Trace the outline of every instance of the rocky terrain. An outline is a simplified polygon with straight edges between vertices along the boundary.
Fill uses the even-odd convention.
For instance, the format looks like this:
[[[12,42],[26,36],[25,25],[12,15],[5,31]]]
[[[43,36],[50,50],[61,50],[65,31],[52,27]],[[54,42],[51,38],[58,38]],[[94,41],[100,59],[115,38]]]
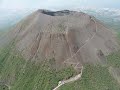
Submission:
[[[44,10],[38,10],[19,23],[17,25],[14,30],[16,31],[15,36],[16,34],[16,49],[20,52],[21,52],[23,56],[26,60],[31,60],[29,59],[35,60],[39,62],[41,60],[55,58],[56,64],[56,66],[60,67],[65,64],[70,64],[74,66],[79,67],[83,64],[86,63],[94,63],[92,64],[99,63],[104,63],[105,61],[103,60],[105,56],[118,49],[118,46],[115,39],[115,33],[110,30],[107,28],[99,21],[93,17],[81,12],[67,11],[69,10],[55,12]],[[78,64],[77,66],[75,65]]]
[[[85,64],[106,66],[107,64],[106,56],[110,55],[110,54],[119,50],[119,44],[117,43],[116,34],[114,31],[108,28],[102,23],[94,17],[86,14],[82,12],[71,11],[67,10],[60,11],[38,10],[22,20],[14,26],[13,30],[9,31],[1,40],[1,45],[5,47],[1,52],[0,55],[1,55],[0,62],[1,62],[0,67],[1,72],[0,73],[0,81],[6,83],[2,85],[9,87],[8,88],[8,89],[13,90],[51,90],[53,89],[58,85],[58,87],[65,84],[63,83],[68,83],[72,81],[75,81],[79,79],[83,76],[82,71],[84,75],[83,67],[87,65]],[[74,77],[71,76],[76,76]],[[58,84],[59,81],[60,83]]]

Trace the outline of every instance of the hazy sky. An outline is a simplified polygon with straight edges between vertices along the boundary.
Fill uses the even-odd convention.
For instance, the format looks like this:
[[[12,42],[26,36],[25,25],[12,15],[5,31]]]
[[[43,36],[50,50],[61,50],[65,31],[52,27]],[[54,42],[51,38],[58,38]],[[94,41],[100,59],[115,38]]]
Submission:
[[[17,9],[30,8],[30,9],[34,8],[38,8],[43,9],[41,8],[48,9],[72,9],[84,7],[91,8],[115,8],[120,9],[120,0],[0,0],[0,8],[13,9]]]

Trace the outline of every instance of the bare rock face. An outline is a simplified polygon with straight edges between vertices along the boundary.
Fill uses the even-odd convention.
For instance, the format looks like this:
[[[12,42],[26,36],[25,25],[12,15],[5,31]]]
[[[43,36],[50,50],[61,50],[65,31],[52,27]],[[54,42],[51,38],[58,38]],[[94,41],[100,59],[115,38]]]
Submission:
[[[16,48],[23,56],[26,60],[37,60],[35,61],[48,60],[54,58],[57,67],[60,67],[64,65],[73,65],[75,69],[80,68],[81,64],[88,63],[93,63],[93,64],[106,62],[105,61],[105,56],[112,52],[116,50],[118,50],[118,45],[115,39],[115,35],[112,31],[107,28],[100,22],[93,17],[81,12],[67,11],[69,10],[59,11],[55,12],[46,10],[38,10],[17,24],[14,30],[15,31],[16,39]]]

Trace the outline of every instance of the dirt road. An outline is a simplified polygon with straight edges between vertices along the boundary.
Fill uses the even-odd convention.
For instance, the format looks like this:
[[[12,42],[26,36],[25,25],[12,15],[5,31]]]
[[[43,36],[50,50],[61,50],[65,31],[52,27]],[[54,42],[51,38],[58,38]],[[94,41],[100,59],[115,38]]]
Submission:
[[[82,65],[81,72],[81,73],[77,75],[76,76],[71,78],[67,80],[59,81],[58,86],[53,89],[54,90],[56,90],[63,85],[68,83],[76,81],[81,78],[83,71],[83,67]]]

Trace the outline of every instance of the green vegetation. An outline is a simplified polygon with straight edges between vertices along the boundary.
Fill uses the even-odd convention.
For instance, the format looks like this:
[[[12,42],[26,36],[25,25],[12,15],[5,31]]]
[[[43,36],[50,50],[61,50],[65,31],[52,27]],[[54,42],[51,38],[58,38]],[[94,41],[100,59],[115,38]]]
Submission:
[[[111,54],[107,56],[108,65],[109,65],[116,68],[120,68],[120,51],[118,51],[116,52]]]
[[[0,85],[0,90],[9,90],[7,86],[4,85]]]
[[[23,58],[22,57],[20,53],[13,49],[14,47],[13,43],[6,47],[8,48],[1,49],[0,56],[0,82],[6,82],[4,83],[11,87],[11,89],[9,90],[51,90],[55,87],[57,86],[58,82],[64,79],[67,79],[75,75],[76,73],[73,68],[70,67],[59,70],[56,70],[56,66],[55,59],[53,58],[49,60],[44,60],[39,63],[37,63],[34,61],[27,61]],[[81,79],[75,82],[67,84],[61,87],[60,90],[120,90],[120,87],[117,82],[110,74],[108,71],[108,67],[97,66],[89,65],[85,65],[84,68],[83,74]],[[108,61],[107,59],[109,65],[107,66],[120,67],[120,53],[119,51],[116,53],[114,53],[108,56],[107,57]],[[6,86],[4,84],[0,86],[0,90],[8,90],[8,87],[4,87]]]
[[[81,79],[75,82],[67,84],[61,87],[60,90],[120,90],[120,87],[118,83],[109,72],[108,68],[110,67],[108,66],[111,66],[115,68],[120,68],[120,51],[116,51],[118,52],[115,52],[111,54],[106,57],[107,59],[107,64],[106,68],[104,65],[104,67],[100,66],[96,66],[88,65],[84,66],[84,69],[83,74]],[[118,38],[120,41],[120,33],[118,33]]]
[[[107,56],[107,59],[108,65],[116,68],[120,68],[120,50],[118,51],[113,53]],[[120,33],[118,33],[118,40],[120,44]]]
[[[27,61],[23,59],[21,55],[14,50],[11,46],[15,46],[12,44],[2,50],[1,49],[0,56],[0,81],[5,83],[6,84],[12,88],[9,90],[51,90],[57,85],[60,80],[67,79],[70,77],[71,77],[76,73],[73,68],[70,67],[59,70],[54,69],[56,68],[51,67],[54,62],[55,64],[55,62],[54,58],[50,60],[44,60],[39,63],[37,63],[34,61]],[[0,88],[2,88],[4,85],[1,87]],[[0,89],[1,90],[3,89]]]
[[[65,31],[66,27],[62,24],[59,24],[58,27],[58,31],[62,31],[60,32]]]
[[[84,65],[84,69],[83,74],[81,79],[73,83],[70,83],[65,85],[60,88],[60,90],[120,90],[120,86],[119,85],[110,74],[108,71],[107,67],[96,66],[90,65],[86,65],[85,67]]]
[[[65,68],[60,70],[58,70],[54,67],[56,67],[55,59],[53,58],[49,60],[39,60],[42,62],[37,63],[34,61],[28,61],[23,58],[22,58],[21,54],[17,52],[14,48],[14,44],[12,42],[10,45],[2,49],[0,49],[0,82],[4,82],[1,84],[0,85],[0,90],[8,90],[8,88],[6,85],[10,86],[12,88],[9,90],[51,90],[55,87],[57,86],[58,82],[64,79],[67,79],[75,75],[76,73],[72,67]],[[106,67],[89,65],[85,65],[84,68],[83,74],[81,79],[77,81],[72,83],[66,84],[64,86],[60,87],[60,90],[120,90],[120,87],[116,80],[111,76],[108,70],[108,67],[111,66],[116,68],[120,68],[120,51],[117,52],[107,56],[108,66]]]

